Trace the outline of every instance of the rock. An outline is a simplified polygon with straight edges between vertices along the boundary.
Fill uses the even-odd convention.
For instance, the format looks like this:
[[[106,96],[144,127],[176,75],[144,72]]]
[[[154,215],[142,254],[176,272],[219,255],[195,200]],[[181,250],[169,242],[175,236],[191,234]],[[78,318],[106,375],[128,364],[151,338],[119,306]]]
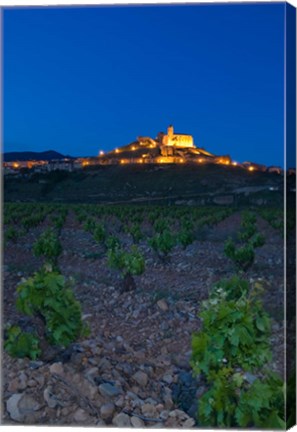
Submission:
[[[8,387],[8,391],[12,393],[18,392],[16,391],[19,390],[19,379],[17,378],[15,378],[9,382]]]
[[[44,390],[43,395],[44,399],[47,404],[50,408],[54,408],[59,405],[59,402],[57,398],[52,392],[51,388],[49,387],[48,387]]]
[[[179,409],[176,409],[172,411],[169,414],[170,417],[176,417],[181,420],[185,420],[188,419],[188,415],[183,411]]]
[[[112,367],[111,363],[107,359],[103,357],[100,361],[98,365],[99,369],[102,371],[104,371],[112,368]]]
[[[166,410],[164,410],[160,413],[159,418],[162,419],[164,421],[168,419],[169,415],[169,412]]]
[[[61,415],[64,417],[68,415],[69,415],[70,411],[69,407],[65,407],[61,409]]]
[[[151,404],[146,403],[141,406],[141,411],[144,416],[152,418],[155,418],[158,414],[155,406]]]
[[[40,387],[44,387],[43,386],[45,382],[45,378],[44,375],[38,375],[34,376],[35,381],[39,384]]]
[[[100,419],[96,421],[95,425],[98,426],[106,426],[106,423],[101,419]]]
[[[195,424],[195,420],[192,418],[188,418],[182,425],[182,427],[187,429],[193,427]]]
[[[98,367],[93,367],[89,369],[84,373],[85,377],[91,384],[96,385],[94,378],[99,374],[99,370]]]
[[[132,404],[134,407],[142,405],[144,403],[142,399],[139,398],[137,394],[131,391],[127,391],[126,395],[126,399],[130,399],[132,402]]]
[[[176,418],[175,417],[171,417],[169,416],[165,423],[165,427],[168,428],[173,428],[177,429],[177,426],[179,426]]]
[[[18,393],[13,395],[8,399],[7,404],[7,410],[9,414],[12,419],[18,422],[22,422],[26,416],[31,414],[40,409],[40,404],[34,399],[29,395],[24,394],[26,393]]]
[[[118,408],[122,408],[123,407],[125,402],[124,397],[125,396],[121,395],[115,400],[115,406],[120,407]]]
[[[192,385],[194,380],[191,373],[189,372],[184,371],[180,372],[180,373],[178,377],[179,382],[180,381],[182,385],[189,387]]]
[[[150,404],[157,407],[158,403],[157,401],[150,397],[145,399],[145,403]],[[162,406],[162,410],[164,408],[163,404]]]
[[[118,388],[109,383],[104,383],[99,385],[99,391],[103,397],[113,397],[117,396],[122,392]]]
[[[145,427],[145,424],[143,420],[137,417],[133,416],[132,415],[130,422],[131,420],[131,425],[135,428],[141,428]]]
[[[30,361],[29,366],[32,369],[36,369],[40,368],[43,364],[43,362],[41,361]]]
[[[64,373],[64,369],[62,363],[60,362],[56,362],[58,363],[53,363],[49,368],[49,370],[51,374],[55,374],[62,375]]]
[[[41,406],[32,396],[24,394],[23,392],[23,396],[20,400],[18,405],[20,410],[23,414],[28,414],[35,411],[39,410],[41,407]]]
[[[146,356],[145,352],[142,350],[138,351],[135,351],[134,354],[135,359],[141,360],[139,361],[145,360]]]
[[[159,404],[156,405],[156,409],[158,412],[162,412],[164,409],[164,405],[159,403]]]
[[[123,413],[119,413],[114,417],[112,421],[113,425],[117,426],[118,427],[130,427],[131,425],[130,418],[127,414]]]
[[[140,370],[136,372],[132,377],[140,386],[144,387],[146,386],[148,381],[148,377],[146,373]]]
[[[157,305],[159,308],[160,309],[165,312],[168,310],[168,305],[166,301],[164,300],[166,299],[161,299],[157,301]]]
[[[163,391],[163,398],[165,409],[169,410],[171,409],[173,405],[172,396],[172,392],[170,388],[166,387],[165,387]]]
[[[87,412],[80,408],[76,410],[73,417],[74,421],[78,423],[83,423],[87,420],[89,416]]]
[[[27,375],[23,372],[21,372],[19,376],[19,382],[18,389],[22,390],[26,389],[27,385],[27,381],[28,381]]]
[[[170,385],[171,383],[172,385],[173,379],[173,378],[171,374],[165,374],[162,379],[163,381]]]
[[[111,420],[114,412],[115,410],[115,406],[114,404],[110,402],[110,403],[103,404],[100,409],[100,413],[103,420]]]
[[[7,404],[7,410],[11,418],[12,419],[18,422],[20,422],[22,421],[24,416],[23,415],[20,411],[18,405],[19,402],[23,396],[23,394],[14,394],[8,399]]]

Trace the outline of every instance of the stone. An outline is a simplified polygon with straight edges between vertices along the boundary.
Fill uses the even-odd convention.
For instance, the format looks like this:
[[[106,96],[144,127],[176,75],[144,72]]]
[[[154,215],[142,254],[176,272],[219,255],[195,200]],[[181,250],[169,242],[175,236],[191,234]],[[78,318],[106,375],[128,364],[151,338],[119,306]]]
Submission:
[[[169,416],[165,423],[165,427],[168,428],[173,428],[177,429],[178,423],[177,425],[177,421],[175,417],[171,417]]]
[[[112,367],[111,363],[107,359],[103,357],[100,361],[98,365],[99,369],[102,371],[104,371],[112,368]]]
[[[130,417],[127,414],[123,413],[119,413],[114,417],[112,421],[113,425],[117,426],[118,427],[130,427],[131,425]]]
[[[9,382],[8,387],[8,391],[12,393],[15,393],[19,388],[19,379],[17,378],[15,378]]]
[[[87,412],[80,408],[78,408],[75,412],[73,417],[74,421],[78,423],[82,423],[86,421],[87,420],[89,416]]]
[[[145,424],[143,420],[135,416],[132,416],[130,422],[131,420],[131,425],[135,428],[144,428],[145,426]]]
[[[26,389],[27,385],[27,381],[28,381],[27,375],[23,372],[21,372],[19,376],[19,383],[18,387],[21,391],[22,390]]]
[[[145,403],[153,405],[157,407],[158,403],[157,401],[150,397],[149,397],[145,399]],[[163,404],[162,406],[162,410],[164,408]]]
[[[40,404],[34,399],[29,395],[24,394],[26,393],[18,393],[13,395],[8,399],[7,404],[7,410],[9,414],[12,419],[18,422],[22,422],[26,416],[31,414],[40,409]]]
[[[162,379],[163,381],[170,385],[171,383],[172,385],[173,379],[173,378],[171,374],[165,374]]]
[[[160,413],[159,418],[164,421],[168,419],[169,415],[169,412],[166,410],[164,410]]]
[[[96,421],[95,425],[98,426],[106,426],[106,423],[101,419],[100,419]]]
[[[145,360],[146,356],[145,352],[142,350],[138,350],[140,351],[135,351],[134,354],[135,359],[141,360],[139,361]]]
[[[32,396],[28,395],[27,395],[23,393],[23,397],[20,400],[18,405],[21,412],[25,414],[33,412],[39,410],[41,406]]]
[[[115,406],[114,404],[110,402],[110,403],[103,404],[100,409],[100,414],[103,420],[111,420],[114,412],[115,410]]]
[[[123,407],[125,402],[124,397],[125,396],[121,395],[115,400],[115,404],[118,408],[122,408]]]
[[[64,373],[64,369],[62,363],[60,362],[56,362],[58,363],[53,363],[49,368],[50,373],[53,374],[62,375]]]
[[[146,373],[140,370],[136,372],[132,377],[140,386],[144,387],[146,386],[148,381],[148,377]]]
[[[29,368],[33,369],[37,369],[41,367],[43,364],[43,362],[41,361],[30,361],[29,366]]]
[[[8,399],[7,404],[7,410],[12,420],[13,419],[14,421],[21,422],[23,419],[24,415],[20,412],[18,404],[21,399],[23,396],[23,394],[20,394],[18,393],[13,395]]]
[[[170,388],[166,387],[165,387],[163,391],[164,391],[163,396],[164,405],[166,410],[170,410],[171,409],[173,405],[172,396],[172,392]]]
[[[162,412],[164,409],[164,405],[159,403],[159,404],[156,405],[156,409],[158,412]]]
[[[166,301],[164,300],[166,299],[161,299],[157,301],[157,305],[159,308],[160,309],[165,312],[168,310],[168,305]]]
[[[99,385],[99,391],[103,397],[114,397],[118,396],[121,392],[118,388],[109,383],[104,383]]]
[[[141,406],[141,411],[144,416],[152,418],[155,418],[158,414],[155,406],[151,404],[146,403]]]
[[[172,417],[176,417],[181,420],[185,420],[189,417],[188,416],[184,411],[179,409],[176,409],[172,411],[169,414],[170,418],[172,415]]]
[[[182,425],[182,427],[187,429],[193,427],[195,424],[195,420],[192,418],[188,418]]]
[[[85,377],[91,384],[95,385],[95,381],[94,378],[99,374],[99,370],[98,367],[93,367],[89,369],[84,373]]]
[[[51,388],[49,387],[48,387],[44,390],[43,395],[44,399],[47,404],[50,408],[55,408],[58,404],[59,406],[59,402],[55,395],[52,392]]]
[[[40,388],[41,386],[42,388],[45,383],[45,379],[44,375],[38,375],[34,376],[35,381],[39,384]]]
[[[194,380],[191,373],[189,372],[183,371],[179,374],[178,378],[182,385],[189,387],[192,385]]]

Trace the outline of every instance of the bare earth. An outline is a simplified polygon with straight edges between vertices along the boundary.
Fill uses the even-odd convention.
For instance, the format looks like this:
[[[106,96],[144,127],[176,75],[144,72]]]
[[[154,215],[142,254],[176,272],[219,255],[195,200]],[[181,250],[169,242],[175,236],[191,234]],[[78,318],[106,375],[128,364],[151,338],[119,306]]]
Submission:
[[[137,289],[132,292],[121,292],[121,278],[118,271],[108,269],[103,247],[95,242],[91,235],[83,230],[71,212],[60,236],[63,247],[63,253],[59,260],[59,266],[65,276],[74,278],[74,290],[76,297],[81,303],[84,316],[91,329],[91,335],[85,340],[80,340],[64,353],[47,352],[42,360],[33,362],[28,359],[13,359],[3,352],[3,424],[70,425],[106,425],[144,427],[196,427],[197,398],[205,391],[205,384],[202,379],[192,377],[189,361],[191,356],[191,335],[201,327],[198,316],[201,300],[206,299],[211,286],[220,279],[234,275],[234,265],[224,255],[224,241],[230,236],[235,236],[240,226],[240,216],[237,212],[213,228],[204,228],[197,232],[197,240],[185,249],[179,246],[174,248],[169,263],[161,263],[146,242],[140,242],[140,248],[147,260],[144,275],[135,277]],[[273,361],[271,367],[283,375],[283,317],[284,285],[283,262],[283,238],[266,222],[258,217],[258,230],[265,236],[266,244],[257,250],[255,263],[245,276],[249,280],[262,279],[265,287],[264,303],[266,309],[273,318],[272,335]],[[9,241],[4,254],[3,324],[16,324],[21,317],[15,309],[16,287],[23,277],[27,277],[40,267],[44,260],[33,257],[32,245],[48,223],[44,222],[14,243]],[[133,242],[128,234],[121,239],[128,244]],[[143,231],[151,228],[143,226]]]

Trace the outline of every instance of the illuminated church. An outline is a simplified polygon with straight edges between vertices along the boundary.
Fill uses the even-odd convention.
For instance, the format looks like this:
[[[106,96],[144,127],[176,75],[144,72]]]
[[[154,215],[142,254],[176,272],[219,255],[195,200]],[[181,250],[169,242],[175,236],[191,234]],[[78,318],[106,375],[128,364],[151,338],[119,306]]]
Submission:
[[[231,159],[229,155],[221,156],[217,156],[209,152],[202,148],[195,146],[193,136],[188,134],[175,133],[174,128],[171,124],[167,129],[167,134],[160,131],[155,139],[147,136],[138,136],[136,140],[130,144],[116,149],[106,154],[101,154],[99,158],[99,163],[107,164],[148,163],[179,163],[190,162],[231,164]]]

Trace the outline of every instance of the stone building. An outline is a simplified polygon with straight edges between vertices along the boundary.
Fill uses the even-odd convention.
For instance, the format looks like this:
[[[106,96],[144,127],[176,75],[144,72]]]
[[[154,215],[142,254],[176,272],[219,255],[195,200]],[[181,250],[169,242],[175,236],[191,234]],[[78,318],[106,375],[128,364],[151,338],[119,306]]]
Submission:
[[[195,147],[194,145],[193,138],[191,135],[183,134],[178,134],[174,133],[174,129],[172,125],[170,125],[167,130],[167,134],[162,136],[162,140],[161,144],[164,146],[169,146],[177,148],[190,148]]]

